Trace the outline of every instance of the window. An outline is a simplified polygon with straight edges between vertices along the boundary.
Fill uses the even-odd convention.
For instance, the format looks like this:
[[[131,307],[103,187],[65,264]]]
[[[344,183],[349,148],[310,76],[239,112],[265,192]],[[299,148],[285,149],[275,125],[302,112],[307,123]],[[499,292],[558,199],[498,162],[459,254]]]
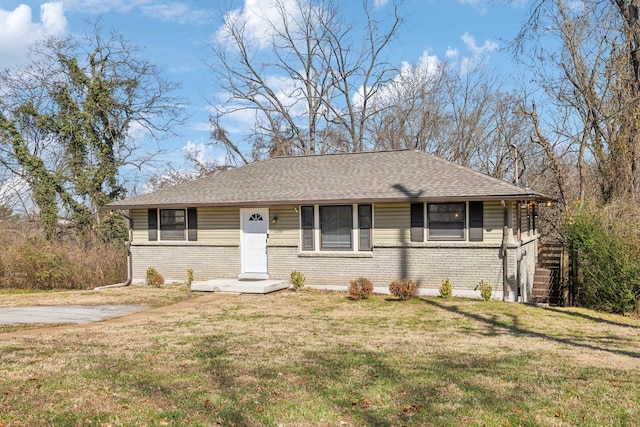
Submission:
[[[302,239],[302,250],[314,250],[314,206],[301,206],[301,217]]]
[[[430,240],[464,240],[466,223],[465,219],[466,213],[466,203],[432,203],[428,205],[428,231]]]
[[[372,250],[371,228],[372,229],[372,205],[358,205],[358,217],[359,239],[359,250]]]
[[[322,206],[319,208],[321,237],[320,238],[320,249],[345,250],[352,249],[352,229],[353,225],[352,206],[348,205],[346,206]]]
[[[149,241],[157,241],[159,236],[161,240],[185,240],[185,230],[187,241],[197,241],[198,229],[197,212],[197,208],[189,208],[187,209],[148,209],[148,237]]]
[[[185,240],[186,218],[184,209],[162,209],[160,212],[160,240]]]
[[[424,242],[424,203],[411,203],[411,242]]]

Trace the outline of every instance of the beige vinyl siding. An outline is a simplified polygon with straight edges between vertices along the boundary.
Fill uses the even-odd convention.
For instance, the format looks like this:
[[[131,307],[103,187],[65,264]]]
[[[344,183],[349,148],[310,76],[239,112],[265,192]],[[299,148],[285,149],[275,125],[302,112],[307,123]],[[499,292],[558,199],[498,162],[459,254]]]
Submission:
[[[487,201],[483,203],[484,209],[483,220],[484,226],[483,241],[491,243],[501,243],[503,237],[504,215],[504,209],[500,201]]]
[[[386,245],[404,243],[410,242],[410,203],[382,203],[374,205],[374,245]]]
[[[148,209],[136,209],[129,212],[130,217],[132,221],[132,242],[148,242]]]
[[[232,207],[228,208],[198,208],[198,242],[203,243],[230,244],[238,244],[240,240],[240,213],[239,208]]]
[[[275,206],[269,208],[269,245],[298,245],[300,237],[299,222],[299,207],[292,205],[288,205],[284,206]],[[277,220],[274,224],[272,220],[276,216]]]

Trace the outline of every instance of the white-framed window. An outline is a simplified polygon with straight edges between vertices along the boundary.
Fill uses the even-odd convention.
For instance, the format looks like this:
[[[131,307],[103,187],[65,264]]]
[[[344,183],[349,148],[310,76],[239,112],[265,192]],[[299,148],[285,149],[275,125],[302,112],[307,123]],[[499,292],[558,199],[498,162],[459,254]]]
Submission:
[[[197,209],[194,208],[182,209],[148,209],[148,228],[150,241],[179,241],[184,240],[197,241]]]
[[[465,240],[466,218],[466,203],[463,202],[459,203],[427,203],[427,224],[429,240]]]
[[[353,213],[351,205],[337,205],[333,206],[319,206],[320,230],[320,250],[352,250]]]
[[[373,247],[373,206],[369,204],[361,205],[312,205],[300,206],[301,250],[306,251],[370,251]]]
[[[186,224],[186,209],[159,209],[160,219],[159,223],[160,227],[160,240],[185,240]]]

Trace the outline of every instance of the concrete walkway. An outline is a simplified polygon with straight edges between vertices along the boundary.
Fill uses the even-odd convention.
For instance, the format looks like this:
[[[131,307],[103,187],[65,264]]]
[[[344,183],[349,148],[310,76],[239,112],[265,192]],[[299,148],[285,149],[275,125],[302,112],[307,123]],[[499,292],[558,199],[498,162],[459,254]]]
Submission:
[[[144,305],[100,305],[94,306],[67,305],[63,306],[34,306],[20,307],[0,308],[0,324],[42,323],[59,324],[72,323],[81,324],[99,321],[111,318],[124,316],[141,311],[147,310],[151,307]]]
[[[15,338],[20,338],[45,335],[54,333],[63,333],[67,331],[75,331],[108,325],[112,326],[121,325],[136,321],[149,321],[169,313],[173,313],[184,310],[202,309],[203,306],[221,299],[233,298],[239,296],[236,294],[226,293],[216,293],[210,292],[177,303],[135,312],[117,317],[106,318],[101,321],[93,321],[88,323],[55,325],[62,318],[50,317],[46,323],[53,323],[51,325],[30,329],[21,330],[10,332],[0,333],[0,340]],[[53,311],[59,314],[63,313],[65,308],[70,306],[59,306]],[[82,306],[85,308],[90,308],[90,306]]]
[[[229,279],[215,279],[204,281],[194,281],[191,285],[191,290],[198,292],[211,292],[234,293],[265,294],[288,288],[289,288],[288,281],[282,280],[265,279],[259,280],[237,279],[227,278]]]

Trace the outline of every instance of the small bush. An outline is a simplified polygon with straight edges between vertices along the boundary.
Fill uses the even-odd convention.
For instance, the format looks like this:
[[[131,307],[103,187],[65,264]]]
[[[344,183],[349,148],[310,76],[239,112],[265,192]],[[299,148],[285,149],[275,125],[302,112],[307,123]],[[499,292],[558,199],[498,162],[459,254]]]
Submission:
[[[479,283],[478,288],[480,290],[481,298],[485,301],[489,301],[492,297],[492,293],[493,289],[492,285],[481,280]]]
[[[449,278],[447,278],[441,282],[440,291],[440,296],[443,298],[450,298],[452,294],[452,285]]]
[[[156,287],[160,287],[163,283],[164,285],[164,279],[162,275],[158,274],[156,274],[156,275],[154,278],[154,285],[155,283]]]
[[[305,277],[304,274],[298,271],[295,270],[291,272],[290,279],[294,290],[296,291],[301,290],[304,286],[305,281]]]
[[[392,281],[389,286],[389,290],[392,295],[398,297],[401,301],[407,300],[412,297],[416,295],[417,289],[415,282],[409,279],[405,279]]]
[[[146,272],[146,284],[149,286],[153,286],[160,287],[163,283],[164,285],[164,280],[163,276],[159,274],[157,270],[153,267],[149,267]]]
[[[371,296],[373,289],[373,284],[370,280],[366,278],[361,277],[357,279],[350,281],[349,294],[352,299],[356,300],[365,299]]]
[[[187,283],[190,287],[194,279],[194,271],[192,268],[188,268],[190,269],[187,269]]]

